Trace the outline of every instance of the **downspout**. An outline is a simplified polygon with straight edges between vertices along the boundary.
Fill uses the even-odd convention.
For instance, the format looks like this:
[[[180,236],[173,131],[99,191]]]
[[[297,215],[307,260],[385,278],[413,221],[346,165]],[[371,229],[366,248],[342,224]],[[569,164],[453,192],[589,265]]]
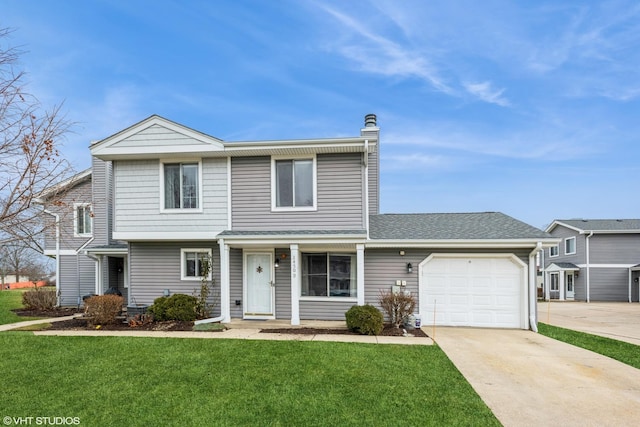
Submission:
[[[586,302],[589,303],[590,301],[590,249],[589,240],[593,235],[593,231],[591,231],[589,235],[587,235],[585,240],[586,242],[586,298]]]
[[[44,208],[43,212],[52,216],[55,218],[55,222],[56,250],[56,288],[57,306],[60,306],[61,302],[60,287],[60,217],[59,215]]]
[[[530,327],[533,332],[538,332],[537,323],[537,291],[536,276],[537,274],[535,266],[537,253],[542,250],[542,242],[537,242],[535,249],[529,254],[529,317]]]

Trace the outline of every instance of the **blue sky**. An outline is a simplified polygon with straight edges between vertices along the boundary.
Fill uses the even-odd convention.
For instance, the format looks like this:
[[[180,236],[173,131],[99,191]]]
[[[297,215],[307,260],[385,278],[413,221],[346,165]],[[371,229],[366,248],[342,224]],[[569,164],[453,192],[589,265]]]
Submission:
[[[542,229],[555,218],[640,218],[640,3],[633,1],[325,1],[183,1],[3,0],[0,6],[0,27],[15,28],[9,43],[24,50],[20,66],[28,72],[28,88],[46,107],[63,102],[68,119],[77,124],[64,143],[63,154],[80,170],[90,166],[88,143],[107,137],[155,113],[227,141],[348,136],[358,135],[366,113],[376,113],[381,131],[381,211],[386,212],[452,212],[501,211]]]

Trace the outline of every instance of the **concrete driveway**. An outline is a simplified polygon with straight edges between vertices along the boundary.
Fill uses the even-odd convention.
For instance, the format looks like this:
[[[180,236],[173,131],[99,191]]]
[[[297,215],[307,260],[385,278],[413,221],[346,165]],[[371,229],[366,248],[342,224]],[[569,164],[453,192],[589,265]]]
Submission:
[[[506,426],[616,426],[637,425],[640,421],[640,370],[592,352],[554,340],[530,331],[497,329],[447,328],[442,327],[436,330],[435,340],[501,422]]]
[[[547,324],[607,337],[640,345],[640,303],[616,302],[605,303],[599,302],[586,303],[582,302],[539,302],[538,307],[539,321]]]

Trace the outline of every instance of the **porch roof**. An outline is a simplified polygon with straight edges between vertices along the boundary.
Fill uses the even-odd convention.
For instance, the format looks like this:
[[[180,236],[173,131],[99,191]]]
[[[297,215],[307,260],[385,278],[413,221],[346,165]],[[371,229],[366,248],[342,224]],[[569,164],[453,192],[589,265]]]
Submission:
[[[546,271],[579,271],[580,269],[578,266],[572,263],[566,262],[556,262],[558,263],[553,263],[549,265],[546,269]]]
[[[128,254],[128,245],[124,243],[113,243],[115,244],[96,246],[90,247],[85,249],[85,253],[96,255],[124,255]]]

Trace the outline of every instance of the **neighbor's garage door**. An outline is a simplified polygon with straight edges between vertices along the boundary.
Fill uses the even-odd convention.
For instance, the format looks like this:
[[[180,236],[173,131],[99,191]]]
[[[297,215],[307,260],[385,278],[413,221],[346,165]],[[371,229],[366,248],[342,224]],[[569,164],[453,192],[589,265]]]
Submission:
[[[524,294],[525,264],[514,256],[481,256],[477,255],[455,256],[442,254],[429,256],[420,266],[420,310],[423,326],[430,325],[435,321],[436,325],[490,327],[521,328],[523,324],[523,307],[522,298]]]

